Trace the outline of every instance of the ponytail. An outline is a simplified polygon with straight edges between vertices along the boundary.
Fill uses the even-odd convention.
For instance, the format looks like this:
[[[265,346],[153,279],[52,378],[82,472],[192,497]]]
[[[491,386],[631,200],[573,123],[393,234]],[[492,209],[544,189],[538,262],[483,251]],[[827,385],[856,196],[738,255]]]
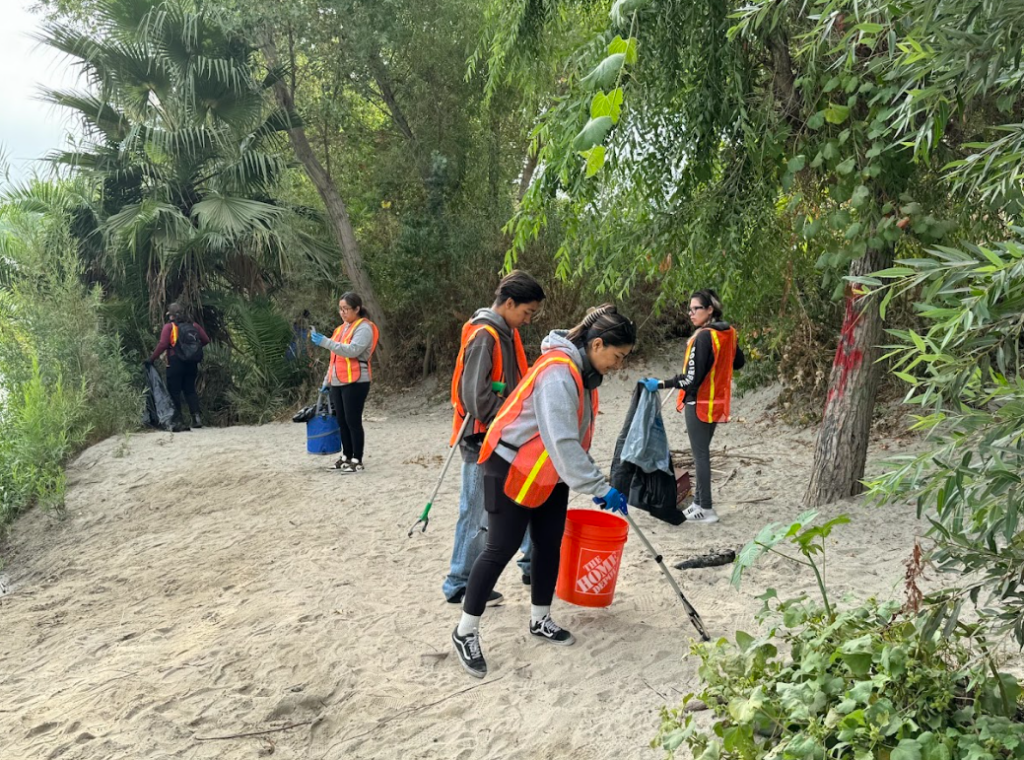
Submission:
[[[578,348],[583,349],[599,336],[606,345],[619,346],[634,345],[636,341],[636,326],[626,317],[618,313],[614,304],[607,303],[598,307],[592,308],[581,322],[570,330],[567,337]]]
[[[704,308],[712,307],[712,319],[716,321],[721,319],[723,315],[723,309],[721,301],[717,293],[712,289],[702,289],[692,293],[691,300],[695,299],[699,300]]]

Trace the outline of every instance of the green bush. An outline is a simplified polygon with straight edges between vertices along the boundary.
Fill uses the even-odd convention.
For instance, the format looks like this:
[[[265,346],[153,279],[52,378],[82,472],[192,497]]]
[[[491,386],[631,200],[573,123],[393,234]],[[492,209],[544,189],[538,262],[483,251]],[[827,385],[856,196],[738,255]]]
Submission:
[[[122,351],[119,337],[111,331],[102,316],[102,295],[98,287],[90,289],[82,283],[80,266],[63,222],[12,212],[8,207],[0,215],[3,249],[9,268],[4,290],[0,291],[0,525],[35,504],[60,511],[64,503],[64,464],[86,445],[139,425],[142,399]]]
[[[652,746],[660,745],[670,757],[685,743],[696,760],[826,759],[845,760],[1019,760],[1024,757],[1024,712],[1021,708],[1021,686],[1013,676],[1000,672],[979,629],[950,618],[941,631],[931,615],[917,615],[895,602],[870,601],[841,611],[829,600],[821,572],[825,542],[834,527],[848,521],[844,515],[819,526],[811,526],[817,514],[808,511],[791,524],[767,525],[737,558],[733,580],[737,585],[744,571],[763,555],[770,552],[813,570],[821,597],[820,602],[803,597],[780,602],[773,588],[764,593],[760,621],[770,626],[760,638],[737,631],[734,645],[724,640],[693,645],[700,662],[701,691],[686,696],[680,709],[663,709],[661,729]],[[714,714],[710,727],[701,727],[689,707],[695,696]],[[792,547],[785,552],[777,548],[786,541]]]

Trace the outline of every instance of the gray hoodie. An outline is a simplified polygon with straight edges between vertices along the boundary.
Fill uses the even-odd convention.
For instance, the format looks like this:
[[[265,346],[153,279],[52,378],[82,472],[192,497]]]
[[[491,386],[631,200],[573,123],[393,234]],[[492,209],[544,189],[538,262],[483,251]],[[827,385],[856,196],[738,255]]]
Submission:
[[[370,379],[367,367],[370,358],[373,339],[373,328],[368,321],[363,321],[355,330],[350,343],[346,344],[341,343],[324,336],[319,345],[329,350],[340,357],[358,359],[360,372],[358,383],[369,383]],[[340,378],[329,368],[325,381],[334,386],[347,385],[347,378]]]
[[[522,413],[502,431],[502,441],[514,447],[521,447],[538,432],[559,478],[576,492],[603,497],[611,487],[581,443],[592,418],[590,394],[585,391],[582,421],[578,423],[579,395],[576,384],[568,368],[556,365],[540,375],[531,394],[524,401]],[[566,337],[567,331],[555,330],[542,342],[542,355],[556,350],[569,355],[583,373],[583,359],[579,350]],[[515,451],[499,443],[495,452],[510,463],[515,457]]]
[[[517,363],[512,330],[501,316],[490,308],[481,308],[476,311],[470,321],[473,324],[485,324],[495,328],[499,336],[502,353],[503,381],[508,385],[505,392],[501,397],[491,388],[492,380],[494,337],[486,330],[479,331],[466,348],[463,360],[464,367],[459,388],[459,397],[463,407],[470,416],[488,425],[492,422],[504,400],[521,380]],[[464,461],[476,463],[484,434],[469,434],[459,443]]]

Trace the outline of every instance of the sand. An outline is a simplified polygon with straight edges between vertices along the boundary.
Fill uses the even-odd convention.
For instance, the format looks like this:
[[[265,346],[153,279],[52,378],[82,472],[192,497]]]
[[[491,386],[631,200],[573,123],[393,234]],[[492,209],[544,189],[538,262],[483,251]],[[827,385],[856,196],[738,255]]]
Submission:
[[[529,593],[513,563],[498,584],[506,602],[484,615],[483,639],[491,673],[482,682],[465,675],[451,651],[449,636],[459,614],[440,594],[451,550],[459,480],[454,466],[436,502],[427,532],[407,538],[438,473],[451,419],[437,387],[390,397],[370,394],[367,472],[351,477],[324,470],[330,459],[305,454],[305,426],[288,423],[109,439],[84,452],[70,468],[66,520],[34,512],[15,524],[7,545],[0,600],[0,758],[15,760],[42,758],[508,758],[654,758],[659,709],[698,687],[694,658],[685,658],[695,633],[666,582],[635,536],[627,542],[614,602],[608,609],[583,609],[555,600],[554,617],[578,637],[575,647],[553,647],[528,637]],[[715,436],[718,525],[669,526],[635,510],[635,521],[670,563],[716,547],[739,548],[767,522],[795,517],[813,457],[814,430],[787,427],[766,411],[778,389],[764,389],[735,402],[734,420]],[[855,523],[837,529],[829,548],[827,578],[835,598],[847,593],[902,598],[903,563],[924,527],[909,508],[877,509],[852,500],[822,508],[823,515],[852,514]],[[730,567],[673,571],[714,637],[752,629],[764,587],[775,587],[783,597],[814,590],[813,577],[778,559],[768,559],[751,571],[739,592],[729,585]],[[594,456],[606,466],[636,378],[649,371],[672,374],[667,366],[635,367],[605,383]],[[672,414],[667,425],[673,448],[687,449],[682,417]],[[869,470],[900,444],[875,440]]]

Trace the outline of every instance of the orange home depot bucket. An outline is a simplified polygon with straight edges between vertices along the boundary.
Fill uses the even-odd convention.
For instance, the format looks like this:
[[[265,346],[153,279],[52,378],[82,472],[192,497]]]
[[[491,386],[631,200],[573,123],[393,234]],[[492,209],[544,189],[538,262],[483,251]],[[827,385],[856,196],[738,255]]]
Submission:
[[[596,510],[568,510],[565,530],[561,546],[559,573],[556,586],[556,594],[562,600],[579,606],[592,607],[608,607],[612,602],[624,545],[627,539],[628,523],[623,519],[612,514]]]

